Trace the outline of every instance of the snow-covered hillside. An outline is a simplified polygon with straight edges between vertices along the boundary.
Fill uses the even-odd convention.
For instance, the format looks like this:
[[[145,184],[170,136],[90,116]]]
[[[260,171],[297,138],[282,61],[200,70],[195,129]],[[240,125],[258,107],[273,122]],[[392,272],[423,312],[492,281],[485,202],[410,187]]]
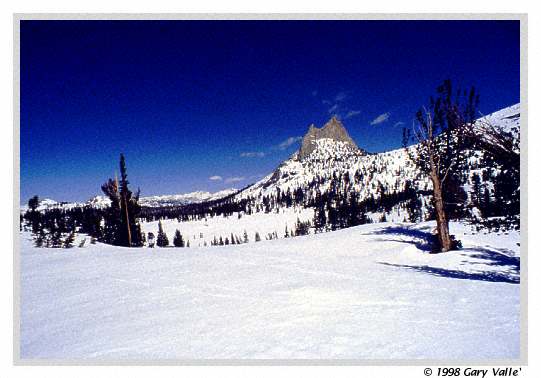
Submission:
[[[205,202],[219,199],[230,195],[238,191],[237,189],[226,189],[213,193],[206,191],[198,191],[184,194],[170,195],[147,196],[140,198],[140,204],[143,206],[155,207],[164,206],[176,206],[184,204]]]
[[[452,231],[462,239],[465,249],[451,253],[430,255],[423,249],[423,241],[433,226],[430,222],[416,225],[391,223],[371,224],[316,235],[213,248],[124,248],[98,244],[67,250],[34,248],[28,232],[21,235],[21,295],[20,352],[23,359],[51,358],[64,359],[134,358],[138,359],[177,358],[258,358],[453,359],[468,360],[491,359],[515,359],[519,357],[519,316],[520,302],[518,233],[471,235],[468,227],[452,223]]]
[[[404,148],[376,154],[367,154],[352,144],[343,125],[334,118],[323,129],[316,129],[311,126],[303,141],[303,147],[280,165],[275,171],[232,197],[234,201],[250,200],[252,204],[253,215],[241,214],[242,218],[238,219],[239,212],[227,217],[207,217],[202,220],[179,222],[175,219],[166,219],[162,221],[166,233],[171,241],[176,228],[195,245],[208,245],[213,238],[239,236],[246,230],[251,241],[255,232],[259,232],[262,238],[269,233],[275,232],[278,238],[284,237],[286,226],[290,232],[297,219],[307,221],[313,219],[314,209],[307,206],[307,198],[312,199],[329,191],[338,178],[339,186],[337,191],[355,193],[360,202],[371,198],[377,203],[382,193],[391,194],[403,192],[408,184],[415,189],[420,206],[420,220],[426,219],[429,215],[430,197],[422,193],[431,190],[431,183],[428,177],[422,176],[409,158]],[[520,128],[520,108],[517,104],[494,113],[478,120],[476,127],[482,130],[487,122],[507,132],[511,132],[518,141]],[[466,196],[471,200],[474,179],[486,180],[487,190],[494,192],[494,187],[487,169],[482,162],[482,151],[475,151],[469,158],[469,169],[464,187]],[[371,212],[366,215],[372,222],[378,222],[382,219],[398,222],[413,220],[407,208],[407,203],[402,202],[394,206],[391,210]],[[304,197],[304,203],[288,208],[275,199],[288,192],[294,196],[297,190],[301,190]],[[319,138],[313,135],[315,130],[319,133],[324,133],[329,126],[339,136],[338,140],[326,137]],[[158,227],[157,222],[142,223],[143,231],[156,233]],[[471,211],[474,216],[480,213],[473,205]],[[264,207],[264,203],[269,197],[272,205]],[[309,153],[303,152],[309,142]]]
[[[377,188],[380,184],[388,192],[397,192],[404,189],[405,183],[409,180],[419,190],[426,190],[431,188],[430,180],[426,177],[420,177],[415,165],[410,161],[404,148],[376,154],[367,154],[361,151],[352,150],[351,146],[346,142],[329,138],[321,138],[312,141],[315,145],[311,154],[300,159],[299,152],[294,153],[289,159],[284,162],[273,172],[237,195],[238,198],[261,198],[262,196],[274,194],[278,187],[283,194],[288,189],[293,192],[296,188],[308,188],[314,193],[317,189],[321,192],[328,190],[331,176],[338,174],[348,174],[351,179],[351,188],[357,192],[361,201],[371,196],[379,197]],[[518,140],[520,132],[520,105],[516,104],[479,119],[475,127],[482,128],[487,122],[513,134]],[[322,178],[323,184],[313,182],[316,177]]]
[[[339,142],[328,139],[321,139],[316,142],[318,147],[307,159],[299,160],[296,154],[280,165],[275,172],[238,194],[239,199],[249,197],[260,198],[266,195],[274,195],[278,187],[282,193],[300,188],[307,188],[311,196],[315,196],[316,191],[324,192],[329,189],[333,175],[342,174],[348,174],[351,179],[351,189],[357,191],[360,200],[367,199],[370,195],[378,197],[378,185],[395,192],[403,190],[407,180],[412,182],[417,178],[418,173],[412,162],[408,160],[404,149],[400,149],[382,153],[366,155],[352,153],[343,142]],[[428,178],[422,178],[417,183],[417,189],[422,190],[428,190],[431,186]],[[317,177],[322,178],[321,182],[315,182]]]
[[[210,246],[214,238],[231,241],[231,234],[236,240],[237,236],[243,242],[245,231],[249,242],[255,242],[255,233],[259,233],[261,239],[265,240],[269,234],[276,233],[278,238],[284,238],[286,227],[290,232],[295,229],[297,219],[302,222],[313,219],[314,213],[313,209],[300,207],[279,209],[278,212],[268,213],[260,212],[250,215],[244,215],[236,213],[228,217],[219,216],[184,222],[179,222],[176,220],[163,220],[162,222],[164,231],[172,243],[176,229],[179,229],[185,240],[189,241],[191,246]],[[157,235],[158,227],[158,221],[142,222],[142,230],[147,233],[151,232]]]
[[[516,104],[500,110],[483,117],[478,120],[480,124],[488,123],[492,125],[495,125],[508,132],[512,132],[518,139],[520,132],[520,104]]]

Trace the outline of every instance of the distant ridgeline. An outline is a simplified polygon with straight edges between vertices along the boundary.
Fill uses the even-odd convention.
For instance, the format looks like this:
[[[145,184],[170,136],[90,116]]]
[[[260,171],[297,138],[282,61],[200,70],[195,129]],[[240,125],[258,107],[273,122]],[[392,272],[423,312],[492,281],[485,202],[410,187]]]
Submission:
[[[301,148],[278,166],[276,170],[261,180],[238,191],[225,192],[218,196],[198,201],[140,202],[141,210],[138,216],[142,220],[176,219],[186,221],[216,216],[247,215],[261,212],[272,213],[288,207],[314,208],[314,216],[308,227],[316,232],[331,230],[377,221],[417,222],[433,219],[434,215],[431,203],[431,183],[428,177],[422,175],[408,156],[405,148],[371,155],[358,147],[340,121],[334,117],[320,129],[311,125],[303,138]],[[446,209],[450,218],[486,219],[502,216],[515,216],[517,229],[520,212],[520,184],[517,172],[484,153],[483,149],[472,146],[467,152],[467,168],[449,179],[445,189],[445,199]],[[94,201],[100,203],[70,204],[44,206],[38,209],[45,214],[53,212],[70,220],[79,231],[100,238],[99,226],[103,209],[108,205],[102,201]],[[513,138],[514,148],[519,149],[520,119],[520,108],[518,104],[494,113],[477,121],[476,126],[482,135],[482,124],[488,122]]]

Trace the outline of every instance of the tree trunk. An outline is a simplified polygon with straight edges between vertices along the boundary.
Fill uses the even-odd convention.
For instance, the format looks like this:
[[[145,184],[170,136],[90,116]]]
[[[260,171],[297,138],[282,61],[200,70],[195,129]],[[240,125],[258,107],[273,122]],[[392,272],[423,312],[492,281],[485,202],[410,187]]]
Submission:
[[[442,194],[442,187],[441,182],[438,176],[433,172],[430,176],[433,184],[434,204],[436,212],[437,233],[441,248],[441,252],[446,252],[452,249],[452,245],[449,230],[448,222],[445,211],[444,206]]]
[[[130,223],[127,202],[125,196],[122,196],[123,198],[125,213],[126,224],[127,230],[128,246],[130,247],[132,246],[131,235]]]

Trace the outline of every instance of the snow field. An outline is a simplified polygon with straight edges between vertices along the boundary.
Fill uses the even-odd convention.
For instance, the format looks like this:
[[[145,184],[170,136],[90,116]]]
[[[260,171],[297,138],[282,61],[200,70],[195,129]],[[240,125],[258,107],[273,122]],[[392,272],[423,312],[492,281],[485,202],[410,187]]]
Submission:
[[[463,235],[469,227],[452,223],[452,229],[464,242],[464,250],[436,255],[428,255],[419,242],[434,225],[429,222],[417,225],[385,223],[365,225],[328,233],[254,243],[206,248],[157,248],[152,250],[116,247],[99,244],[69,250],[33,248],[28,234],[21,235],[21,357],[25,359],[48,358],[73,359],[153,359],[160,358],[267,359],[280,358],[297,359],[344,358],[367,359],[510,359],[519,357],[519,309],[518,234]]]
[[[171,246],[173,241],[175,230],[179,229],[184,239],[190,241],[190,247],[203,247],[205,242],[210,246],[211,242],[214,238],[231,238],[231,233],[242,241],[245,230],[248,234],[249,242],[255,242],[255,233],[259,232],[262,241],[264,240],[268,233],[276,232],[279,238],[284,237],[286,225],[289,232],[294,228],[298,217],[300,221],[313,220],[314,209],[297,207],[279,209],[279,212],[265,213],[261,212],[248,215],[242,215],[239,220],[237,212],[227,217],[220,216],[212,217],[207,217],[206,219],[182,222],[172,219],[162,220],[163,229],[167,235]],[[158,221],[141,223],[142,229],[145,233],[152,232],[156,235],[158,230]]]

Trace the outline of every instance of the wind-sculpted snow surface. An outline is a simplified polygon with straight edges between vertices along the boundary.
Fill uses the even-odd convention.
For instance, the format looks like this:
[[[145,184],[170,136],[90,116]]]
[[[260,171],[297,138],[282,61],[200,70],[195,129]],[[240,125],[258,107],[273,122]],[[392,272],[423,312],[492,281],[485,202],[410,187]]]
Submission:
[[[464,250],[429,256],[425,244],[433,223],[409,224],[383,223],[359,226],[330,233],[222,247],[133,249],[96,244],[70,250],[33,248],[29,234],[22,233],[21,260],[21,326],[20,352],[23,359],[51,358],[58,359],[197,359],[201,358],[226,359],[352,359],[514,359],[519,357],[519,233],[471,235],[468,227],[452,223],[452,232],[460,236],[464,244]]]

